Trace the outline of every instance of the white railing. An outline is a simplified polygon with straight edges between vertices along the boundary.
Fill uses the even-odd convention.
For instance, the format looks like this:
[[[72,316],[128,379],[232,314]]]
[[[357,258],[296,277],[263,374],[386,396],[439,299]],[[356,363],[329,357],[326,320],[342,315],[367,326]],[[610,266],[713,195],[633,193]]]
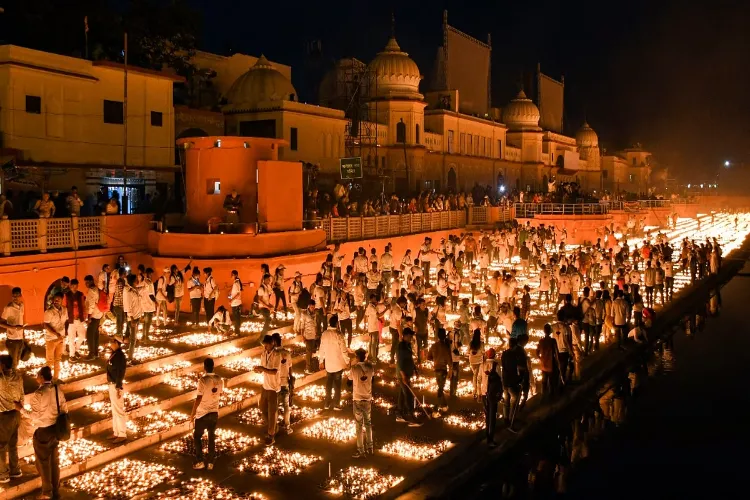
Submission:
[[[349,241],[379,238],[458,228],[466,226],[466,211],[451,211],[449,212],[439,212],[367,217],[348,217],[319,219],[314,223],[326,232],[328,241]]]
[[[12,254],[31,252],[39,252],[44,253],[49,250],[66,249],[73,250],[86,247],[99,246],[105,246],[106,242],[105,236],[106,220],[105,216],[89,217],[49,218],[11,220],[4,217],[0,222],[0,243],[3,255],[8,256]]]
[[[532,218],[536,215],[603,215],[608,213],[609,206],[598,203],[580,203],[574,204],[552,203],[516,203],[514,207],[516,218]]]

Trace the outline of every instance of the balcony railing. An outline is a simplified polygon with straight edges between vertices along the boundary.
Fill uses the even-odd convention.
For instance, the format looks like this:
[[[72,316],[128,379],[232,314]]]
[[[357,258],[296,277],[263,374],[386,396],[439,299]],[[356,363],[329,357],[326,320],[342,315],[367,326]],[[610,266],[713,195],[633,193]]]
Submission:
[[[662,199],[657,199],[653,200],[638,200],[639,207],[643,209],[662,208],[669,208],[672,204],[672,200]]]
[[[550,203],[515,203],[514,208],[516,218],[532,218],[537,215],[606,215],[609,211],[609,206],[599,203],[586,203],[572,204]]]
[[[44,253],[50,250],[74,250],[87,247],[102,246],[106,244],[105,236],[106,220],[105,216],[87,217],[51,218],[9,220],[5,217],[0,222],[0,240],[4,257],[19,253],[38,252]]]
[[[335,242],[352,241],[386,237],[461,228],[471,225],[478,226],[491,226],[499,222],[506,222],[512,220],[512,211],[510,207],[474,206],[464,210],[397,215],[387,215],[371,217],[355,217],[327,218],[311,221],[313,226],[325,230],[328,242]]]

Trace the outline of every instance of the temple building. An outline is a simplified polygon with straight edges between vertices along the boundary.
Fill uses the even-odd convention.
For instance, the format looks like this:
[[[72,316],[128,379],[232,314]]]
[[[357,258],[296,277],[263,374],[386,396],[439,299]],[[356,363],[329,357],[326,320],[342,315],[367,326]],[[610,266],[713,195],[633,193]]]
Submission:
[[[426,189],[470,190],[476,183],[502,190],[544,190],[549,180],[576,181],[586,190],[647,190],[650,173],[650,152],[630,150],[608,156],[602,154],[596,132],[588,123],[583,123],[574,138],[541,129],[539,108],[522,90],[503,107],[481,117],[460,112],[460,90],[420,92],[423,77],[418,66],[400,46],[394,36],[368,65],[354,58],[342,59],[325,77],[320,87],[320,105],[300,103],[289,75],[261,56],[222,94],[226,135],[255,136],[285,139],[290,145],[280,149],[279,160],[300,161],[317,165],[320,171],[319,180],[333,182],[340,177],[339,160],[344,157],[361,156],[365,176],[385,180],[384,190],[402,192]],[[352,113],[352,101],[358,104]]]

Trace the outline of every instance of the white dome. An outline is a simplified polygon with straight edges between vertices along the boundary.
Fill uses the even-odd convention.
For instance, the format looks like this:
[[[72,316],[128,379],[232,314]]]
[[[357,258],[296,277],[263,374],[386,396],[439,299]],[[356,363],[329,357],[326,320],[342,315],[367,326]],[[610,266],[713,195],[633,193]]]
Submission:
[[[262,54],[254,65],[246,72],[237,78],[225,95],[227,103],[223,110],[233,112],[241,112],[256,109],[260,103],[269,101],[292,100],[297,100],[296,91],[291,82],[286,77],[273,67]]]
[[[526,130],[539,130],[540,111],[537,107],[525,94],[522,89],[518,94],[502,111],[503,122],[508,126],[511,131]]]
[[[595,131],[591,128],[587,122],[585,122],[576,134],[576,142],[579,147],[598,147],[598,137]]]
[[[369,71],[374,84],[370,91],[377,97],[391,97],[398,96],[414,98],[423,98],[419,93],[419,84],[422,78],[418,66],[406,53],[402,52],[394,37],[391,37],[383,51],[378,53],[369,66]]]

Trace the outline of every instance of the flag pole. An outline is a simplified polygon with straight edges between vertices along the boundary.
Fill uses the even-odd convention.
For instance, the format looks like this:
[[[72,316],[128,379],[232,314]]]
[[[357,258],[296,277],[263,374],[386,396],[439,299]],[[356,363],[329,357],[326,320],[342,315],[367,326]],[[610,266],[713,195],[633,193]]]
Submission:
[[[124,215],[128,213],[127,177],[127,163],[128,119],[127,120],[128,107],[128,36],[126,31],[124,34],[124,75],[123,128],[124,132],[123,143],[123,192],[121,212]]]
[[[89,58],[88,34],[89,30],[88,23],[88,18],[86,15],[84,18],[85,45],[85,59],[88,60]]]

